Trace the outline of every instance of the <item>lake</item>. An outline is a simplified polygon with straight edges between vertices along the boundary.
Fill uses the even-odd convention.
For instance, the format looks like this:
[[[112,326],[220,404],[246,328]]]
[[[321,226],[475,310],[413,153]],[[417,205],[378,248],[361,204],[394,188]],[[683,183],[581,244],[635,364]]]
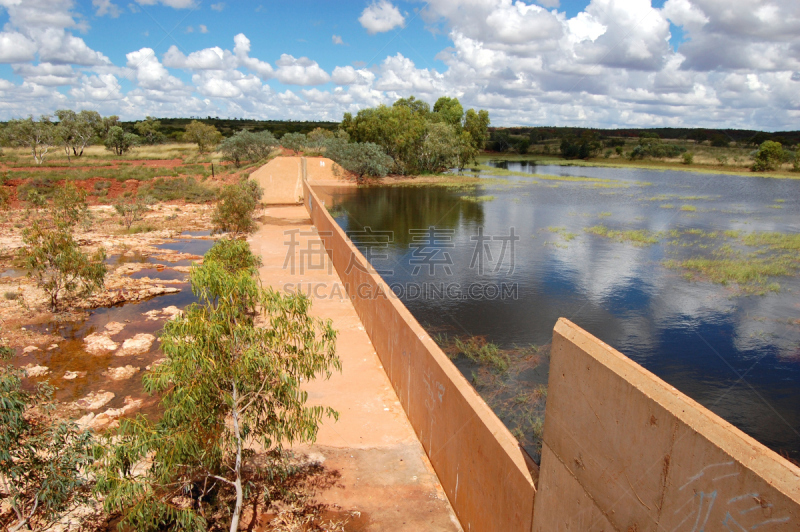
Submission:
[[[535,457],[546,395],[548,346],[556,319],[566,317],[777,452],[796,460],[800,459],[800,221],[800,181],[689,172],[617,168],[537,165],[533,162],[496,161],[483,168],[478,186],[409,186],[324,189],[333,199],[332,213],[421,324],[434,335],[459,368]]]

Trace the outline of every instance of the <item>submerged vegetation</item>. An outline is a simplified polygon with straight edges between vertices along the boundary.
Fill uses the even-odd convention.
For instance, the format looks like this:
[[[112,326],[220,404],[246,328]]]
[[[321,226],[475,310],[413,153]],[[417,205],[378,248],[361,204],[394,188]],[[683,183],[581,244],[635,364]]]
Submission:
[[[610,229],[602,225],[598,225],[584,229],[588,233],[607,238],[620,242],[628,242],[637,245],[651,245],[659,242],[660,234],[643,229],[635,230],[616,230]]]
[[[519,441],[530,453],[537,464],[540,458],[545,402],[547,394],[546,375],[548,349],[533,346],[504,349],[480,336],[451,337],[446,334],[438,334],[433,337],[448,357],[454,360],[465,359],[471,363],[472,383],[487,403],[504,422]]]

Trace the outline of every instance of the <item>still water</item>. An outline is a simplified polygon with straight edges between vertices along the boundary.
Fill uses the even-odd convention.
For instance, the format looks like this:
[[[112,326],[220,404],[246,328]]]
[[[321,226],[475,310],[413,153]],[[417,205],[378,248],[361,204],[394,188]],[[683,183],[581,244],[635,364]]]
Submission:
[[[673,264],[688,259],[712,259],[722,252],[741,252],[740,257],[770,258],[771,249],[744,246],[742,241],[750,233],[800,234],[800,180],[630,169],[541,166],[525,162],[493,162],[501,170],[481,174],[481,184],[474,189],[449,187],[380,187],[324,190],[335,205],[332,213],[424,327],[433,334],[443,331],[453,335],[480,336],[505,348],[549,344],[556,319],[568,318],[769,447],[793,459],[800,459],[800,288],[798,248],[780,250],[790,275],[771,278],[757,286],[743,289],[735,283],[717,284]],[[602,230],[644,230],[650,241],[601,236]],[[546,383],[545,373],[527,372],[527,379]],[[474,368],[459,364],[460,369],[474,382]]]

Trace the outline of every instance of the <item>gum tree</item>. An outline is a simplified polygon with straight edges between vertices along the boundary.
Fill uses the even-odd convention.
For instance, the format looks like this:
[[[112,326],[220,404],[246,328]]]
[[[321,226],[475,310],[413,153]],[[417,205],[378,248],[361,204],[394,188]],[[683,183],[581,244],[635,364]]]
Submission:
[[[194,120],[186,126],[185,131],[184,139],[197,144],[199,152],[203,153],[207,152],[220,143],[222,139],[222,135],[214,126],[205,124],[196,120]]]
[[[105,255],[101,248],[91,255],[81,250],[73,234],[75,227],[84,221],[87,215],[87,209],[84,192],[71,184],[67,184],[57,190],[52,204],[41,213],[37,212],[29,226],[24,229],[22,234],[24,246],[20,253],[20,259],[38,285],[49,297],[51,310],[56,311],[64,299],[76,296],[87,296],[104,285],[106,267],[104,263]]]
[[[237,239],[255,231],[256,223],[253,216],[263,195],[263,189],[254,181],[249,179],[234,185],[228,185],[223,188],[220,194],[220,199],[212,216],[213,232],[218,233],[229,233],[232,238]]]
[[[278,468],[274,460],[260,466],[250,445],[258,444],[265,454],[297,441],[314,441],[322,416],[338,416],[332,409],[306,405],[308,395],[299,385],[320,375],[327,377],[341,365],[335,354],[335,332],[328,323],[309,316],[310,300],[302,295],[285,295],[262,287],[256,277],[260,260],[251,254],[247,242],[224,238],[209,251],[202,265],[192,267],[191,284],[200,302],[187,308],[184,314],[166,323],[161,341],[166,359],[142,378],[147,392],[162,394],[163,416],[155,422],[144,416],[124,421],[111,437],[113,445],[99,457],[98,487],[105,495],[105,510],[122,512],[122,523],[136,530],[207,530],[209,517],[222,507],[230,511],[230,531],[237,531],[249,477]],[[234,498],[233,509],[225,504],[226,495]]]
[[[3,132],[7,142],[14,146],[29,148],[34,159],[37,164],[42,164],[50,148],[58,145],[60,141],[57,130],[55,125],[47,115],[42,115],[38,121],[35,121],[32,116],[25,119],[20,119],[10,120]]]
[[[4,428],[0,433],[0,487],[17,520],[7,528],[13,532],[24,529],[42,530],[62,515],[72,504],[87,499],[89,480],[85,472],[92,459],[93,440],[89,432],[81,430],[72,422],[58,420],[55,416],[52,387],[41,385],[32,393],[22,388],[23,371],[10,365],[2,365],[0,370],[0,424]],[[0,359],[7,360],[13,354],[9,348],[0,348]]]

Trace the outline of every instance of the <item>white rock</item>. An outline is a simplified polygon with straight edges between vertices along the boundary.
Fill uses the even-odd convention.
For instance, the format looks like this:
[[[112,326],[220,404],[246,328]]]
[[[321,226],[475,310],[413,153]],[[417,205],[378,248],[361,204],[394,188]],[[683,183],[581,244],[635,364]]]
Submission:
[[[85,397],[75,402],[75,406],[83,409],[96,410],[100,408],[112,400],[116,395],[112,392],[101,391],[95,392],[91,392]]]
[[[28,377],[40,377],[48,374],[51,372],[47,366],[42,366],[31,363],[23,367]]]
[[[125,327],[125,323],[115,322],[108,322],[104,327],[108,336],[112,336],[117,334],[122,331]]]
[[[28,353],[41,350],[36,346],[28,346],[23,349],[23,353],[27,354]]]
[[[80,426],[90,428],[97,430],[111,427],[116,425],[116,420],[120,417],[140,408],[143,402],[141,399],[134,400],[129,395],[125,399],[125,404],[122,408],[114,409],[109,409],[101,413],[96,415],[92,413],[84,416],[75,422]]]
[[[123,367],[119,367],[109,368],[102,374],[113,380],[124,380],[129,379],[136,373],[141,369],[138,367],[134,367],[130,365],[127,365]]]
[[[102,355],[117,349],[118,344],[105,335],[101,334],[95,332],[85,337],[84,341],[86,345],[86,351],[94,355]]]
[[[87,373],[86,371],[66,371],[63,377],[66,380],[73,380],[79,377],[85,377]]]
[[[48,351],[51,350],[56,349],[58,348],[58,344],[52,344],[48,347]]]
[[[119,356],[123,356],[147,353],[155,340],[155,335],[144,333],[139,333],[132,338],[128,338],[123,342],[121,350],[116,354]]]

